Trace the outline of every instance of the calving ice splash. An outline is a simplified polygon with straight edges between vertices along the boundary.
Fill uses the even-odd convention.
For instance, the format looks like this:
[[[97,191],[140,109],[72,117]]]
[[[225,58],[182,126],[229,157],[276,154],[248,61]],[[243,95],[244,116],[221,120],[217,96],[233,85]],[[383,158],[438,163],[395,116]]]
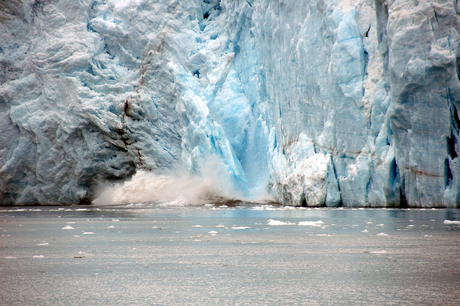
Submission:
[[[333,0],[320,1],[222,0],[160,1],[136,0],[62,0],[50,2],[10,1],[1,3],[0,62],[6,67],[0,77],[0,202],[6,204],[69,204],[105,201],[111,203],[155,200],[201,203],[213,198],[260,199],[269,194],[281,204],[303,206],[456,207],[460,205],[460,167],[458,163],[458,140],[460,135],[457,27],[459,19],[454,1],[434,5],[429,1],[363,1]]]
[[[139,171],[129,180],[121,184],[109,187],[105,187],[104,189],[94,202],[97,205],[118,204],[142,202],[158,202],[162,204],[179,205],[205,204],[211,201],[219,201],[231,199],[225,192],[229,189],[225,188],[219,189],[212,180],[191,176],[177,177],[161,175],[156,175],[149,172]],[[229,186],[220,186],[224,188]]]
[[[217,163],[210,162],[208,167],[202,171],[200,176],[185,175],[181,176],[175,175],[158,175],[151,172],[142,171],[138,171],[131,179],[119,184],[104,185],[100,186],[97,196],[93,203],[97,205],[104,205],[123,204],[143,202],[154,202],[163,205],[181,206],[190,205],[197,205],[211,203],[224,203],[242,200],[258,202],[273,202],[273,198],[263,190],[254,190],[250,192],[243,193],[241,190],[235,189],[231,178],[225,170],[221,168],[220,171]]]

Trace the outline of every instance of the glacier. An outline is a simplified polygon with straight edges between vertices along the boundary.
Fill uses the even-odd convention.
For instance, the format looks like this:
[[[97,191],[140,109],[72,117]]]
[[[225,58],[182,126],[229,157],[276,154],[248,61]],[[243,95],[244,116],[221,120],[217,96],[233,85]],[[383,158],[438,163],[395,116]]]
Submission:
[[[122,186],[138,195],[167,181],[169,200],[204,182],[204,195],[252,200],[270,197],[285,205],[342,207],[460,207],[459,132],[460,83],[459,24],[460,5],[454,0],[356,0],[157,0],[8,0],[0,3],[0,204],[88,204],[95,200],[101,186]],[[113,203],[132,200],[114,191]],[[138,181],[145,189],[131,188]],[[185,180],[185,190],[176,186]]]

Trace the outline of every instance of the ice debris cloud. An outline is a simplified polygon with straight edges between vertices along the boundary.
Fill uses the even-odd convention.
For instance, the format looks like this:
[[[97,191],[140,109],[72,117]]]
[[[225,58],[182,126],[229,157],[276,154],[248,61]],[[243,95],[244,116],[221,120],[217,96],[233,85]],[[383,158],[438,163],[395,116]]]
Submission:
[[[304,1],[284,0],[192,0],[188,1],[108,0],[11,0],[0,2],[0,203],[5,204],[59,204],[91,203],[101,185],[112,185],[110,201],[131,201],[130,190],[141,188],[139,178],[149,176],[142,184],[158,185],[165,181],[180,182],[185,195],[189,184],[204,186],[200,195],[189,195],[187,201],[198,201],[210,190],[220,190],[222,196],[255,199],[268,193],[284,205],[345,206],[459,207],[460,169],[458,162],[460,123],[458,111],[460,98],[459,69],[459,9],[457,1],[349,0]],[[145,200],[155,200],[171,188],[167,183]],[[214,176],[209,176],[210,163],[217,164]]]

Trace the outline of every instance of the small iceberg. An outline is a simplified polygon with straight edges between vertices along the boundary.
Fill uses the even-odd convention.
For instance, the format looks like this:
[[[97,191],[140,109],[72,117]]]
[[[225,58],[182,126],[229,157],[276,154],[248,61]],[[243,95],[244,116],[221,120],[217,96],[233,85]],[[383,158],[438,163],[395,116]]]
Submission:
[[[275,220],[271,219],[267,221],[269,223],[267,224],[273,226],[286,225],[295,225],[294,223],[281,221],[279,220]]]

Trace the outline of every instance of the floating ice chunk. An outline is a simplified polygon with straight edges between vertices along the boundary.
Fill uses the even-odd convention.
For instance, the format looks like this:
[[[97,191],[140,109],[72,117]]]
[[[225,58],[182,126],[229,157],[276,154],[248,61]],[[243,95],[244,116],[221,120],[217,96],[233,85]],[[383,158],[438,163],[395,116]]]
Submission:
[[[212,234],[216,234],[219,232],[215,231],[211,230],[213,231],[210,231],[207,233]]]
[[[382,233],[377,234],[377,236],[390,236],[387,234],[382,232]]]
[[[205,207],[212,207],[215,205],[213,204],[204,204]]]
[[[284,221],[270,219],[270,220],[267,221],[268,225],[286,225],[286,222],[282,222]]]
[[[234,226],[230,228],[233,229],[240,230],[244,229],[248,229],[251,227],[245,226]]]
[[[78,235],[74,235],[74,237],[79,238],[77,237],[81,237]]]
[[[360,232],[366,233],[369,231],[366,229]]]
[[[83,232],[83,235],[90,235],[94,234],[94,232]]]
[[[73,226],[67,225],[66,226],[61,229],[70,230],[75,229],[72,227]]]
[[[36,244],[38,246],[46,246],[50,244],[47,242],[44,242]]]
[[[431,238],[433,236],[431,235],[424,235],[425,238]]]
[[[113,222],[119,222],[121,220],[117,219],[112,219]]]
[[[15,259],[18,257],[10,256],[6,256],[3,258],[8,259]]]
[[[271,219],[267,221],[268,223],[268,225],[276,226],[281,225],[295,225],[294,223],[281,221],[279,220],[275,220]]]
[[[75,211],[88,211],[88,209],[86,208],[79,208],[75,209]]]
[[[323,221],[319,220],[317,221],[302,221],[298,223],[298,225],[303,226],[312,226],[319,227],[323,225],[324,223]]]
[[[385,250],[381,250],[379,251],[372,251],[369,253],[376,254],[382,254],[389,253]]]
[[[109,228],[115,228],[115,226],[114,225],[110,225],[110,226],[107,227]]]
[[[200,228],[204,226],[200,225],[193,225],[192,227],[196,228]]]
[[[46,256],[42,255],[34,255],[33,258],[43,258]]]
[[[460,225],[460,221],[454,221],[448,220],[444,220],[444,224],[447,225]]]
[[[219,228],[223,228],[226,226],[222,224],[220,224],[215,227]]]
[[[221,205],[220,208],[228,208],[228,206],[226,205]]]

